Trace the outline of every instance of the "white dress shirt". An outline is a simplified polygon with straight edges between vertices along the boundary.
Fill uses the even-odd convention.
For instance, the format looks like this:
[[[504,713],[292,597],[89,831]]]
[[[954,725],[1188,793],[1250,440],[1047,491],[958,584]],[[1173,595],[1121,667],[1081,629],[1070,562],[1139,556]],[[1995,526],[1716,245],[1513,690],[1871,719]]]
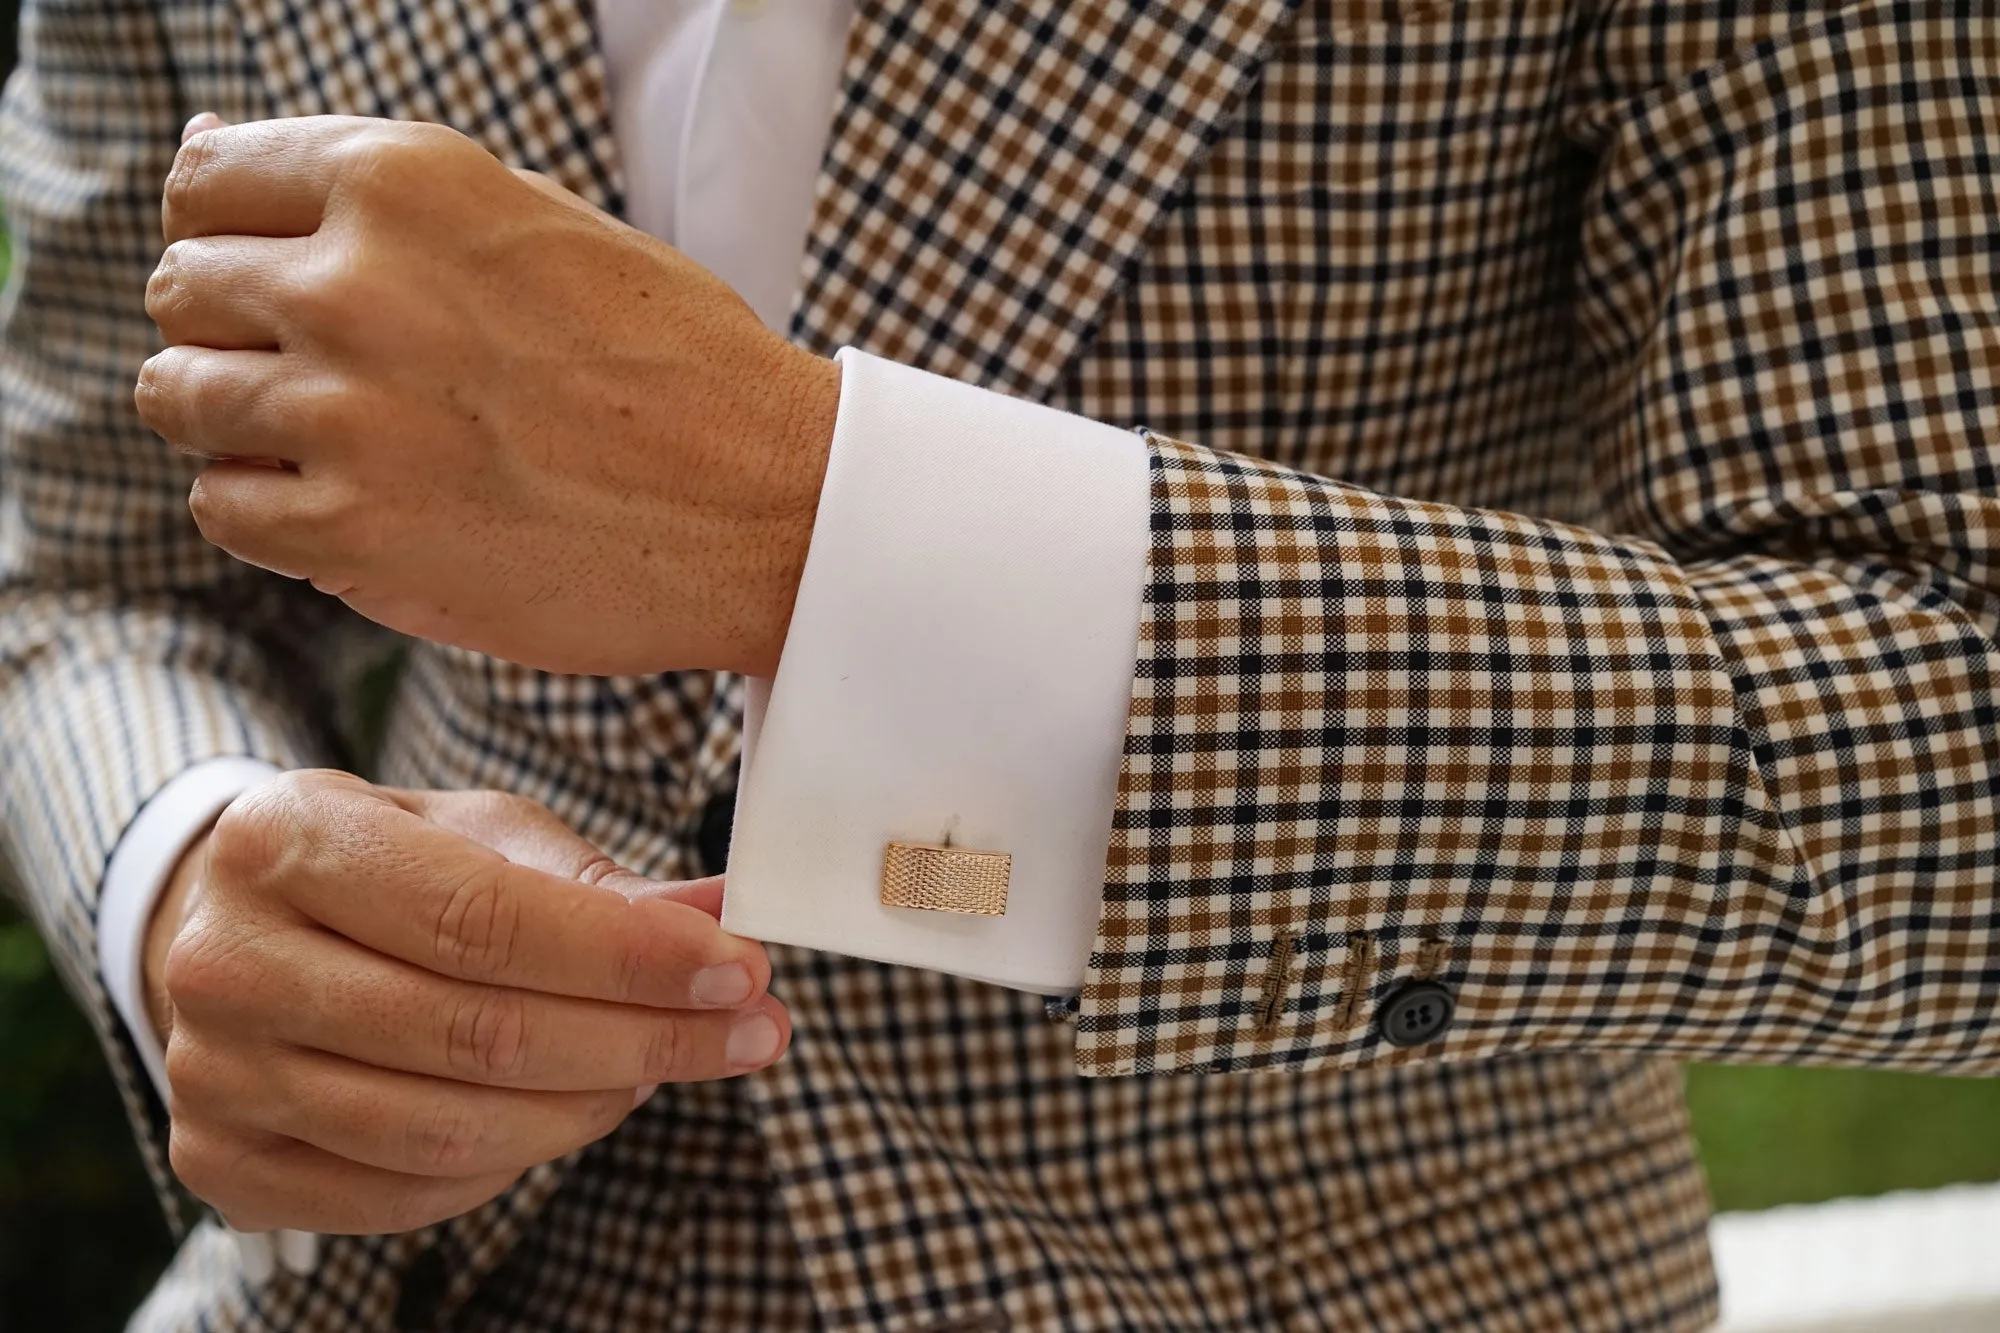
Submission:
[[[939,970],[1043,993],[1076,988],[1095,929],[1133,669],[1148,535],[1148,460],[1134,434],[848,351],[827,477],[791,628],[774,680],[753,682],[723,921],[746,936]],[[615,136],[626,164],[629,219],[727,279],[774,330],[787,328],[852,16],[852,0],[599,0]],[[274,772],[258,760],[222,758],[190,768],[153,797],[125,833],[108,866],[99,909],[99,961],[109,994],[164,1095],[163,1059],[140,993],[144,926],[180,855],[229,801]],[[1012,853],[1008,912],[986,919],[880,906],[883,846],[893,838]]]

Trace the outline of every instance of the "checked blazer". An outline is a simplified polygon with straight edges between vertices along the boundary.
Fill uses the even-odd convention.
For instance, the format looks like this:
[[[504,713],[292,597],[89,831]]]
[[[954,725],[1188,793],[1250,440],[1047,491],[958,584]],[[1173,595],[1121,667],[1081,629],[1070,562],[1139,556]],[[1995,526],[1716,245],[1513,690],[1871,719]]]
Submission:
[[[1982,1074],[2000,1066],[2000,21],[1987,5],[1906,0],[862,0],[800,268],[794,338],[825,354],[847,345],[1150,432],[1153,543],[1101,927],[1082,994],[1062,1006],[933,974],[779,949],[774,989],[796,1014],[792,1054],[757,1077],[662,1091],[616,1134],[456,1221],[412,1235],[332,1240],[316,1273],[252,1284],[213,1225],[199,1223],[137,1324],[144,1329],[1698,1329],[1714,1315],[1705,1214],[1673,1059],[1869,1064]],[[140,302],[159,244],[156,200],[182,118],[345,112],[442,120],[614,210],[621,191],[590,13],[571,0],[30,0],[0,150],[18,270],[0,313],[0,811],[12,870],[105,1040],[162,1185],[162,1122],[94,976],[94,899],[107,853],[146,796],[197,759],[246,752],[287,764],[342,762],[338,670],[367,637],[314,595],[241,569],[199,541],[183,507],[189,474],[133,415],[129,386],[155,339]],[[656,876],[697,872],[696,830],[734,781],[741,683],[708,675],[580,680],[420,645],[411,650],[374,770],[399,783],[503,787],[542,799],[618,859]],[[1417,1046],[1386,1041],[1383,1011],[1418,982],[1450,996],[1450,1026]]]

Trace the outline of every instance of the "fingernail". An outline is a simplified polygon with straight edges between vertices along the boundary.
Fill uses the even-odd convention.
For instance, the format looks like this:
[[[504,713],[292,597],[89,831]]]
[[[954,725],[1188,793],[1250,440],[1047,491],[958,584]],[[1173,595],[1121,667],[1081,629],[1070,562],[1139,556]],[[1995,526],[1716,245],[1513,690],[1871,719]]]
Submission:
[[[657,1083],[640,1087],[635,1092],[633,1104],[634,1110],[643,1105],[652,1097],[660,1085]]]
[[[218,115],[211,111],[204,111],[191,118],[184,127],[181,138],[183,143],[195,134],[222,127],[224,123]]]
[[[781,1038],[778,1026],[768,1014],[758,1013],[739,1020],[730,1033],[726,1047],[726,1058],[732,1066],[743,1069],[760,1067],[770,1062],[776,1055]]]
[[[749,998],[752,992],[752,981],[746,968],[737,962],[710,966],[697,973],[691,982],[691,996],[697,1004],[721,1007],[730,1007],[741,1004]]]

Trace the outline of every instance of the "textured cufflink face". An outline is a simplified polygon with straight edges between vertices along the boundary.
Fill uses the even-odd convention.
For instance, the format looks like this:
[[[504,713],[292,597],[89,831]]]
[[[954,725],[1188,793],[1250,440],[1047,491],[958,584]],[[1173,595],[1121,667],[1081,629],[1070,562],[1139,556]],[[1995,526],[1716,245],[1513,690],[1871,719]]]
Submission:
[[[880,900],[884,906],[996,917],[1005,913],[1011,869],[1011,855],[930,844],[891,842],[886,846]]]

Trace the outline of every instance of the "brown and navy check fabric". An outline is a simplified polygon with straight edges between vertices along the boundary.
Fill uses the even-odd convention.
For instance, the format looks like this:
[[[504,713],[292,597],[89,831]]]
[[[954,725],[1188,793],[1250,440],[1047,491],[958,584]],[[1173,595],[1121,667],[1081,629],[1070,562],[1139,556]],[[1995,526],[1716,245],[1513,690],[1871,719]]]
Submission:
[[[1381,230],[1354,270],[1394,273],[1398,227],[1433,226],[1442,243],[1409,240],[1437,289],[1332,323],[1335,344],[1298,373],[1307,392],[1353,376],[1344,406],[1357,436],[1425,431],[1428,444],[1382,462],[1399,497],[1322,479],[1367,474],[1306,453],[1302,472],[1155,438],[1152,571],[1102,934],[1079,1014],[1081,1060],[1095,1073],[1136,1073],[1483,1057],[1536,1049],[1629,1049],[1708,1058],[1870,1063],[1973,1072],[2000,1069],[2000,712],[2000,449],[1995,113],[2000,113],[2000,17],[1968,7],[1854,4],[1787,26],[1681,6],[1683,26],[1660,33],[1647,6],[1615,5],[1592,17],[1558,104],[1526,59],[1488,58],[1442,101],[1387,85],[1365,98],[1364,118],[1416,117],[1333,139],[1327,180],[1376,193]],[[1524,311],[1498,228],[1566,209],[1520,139],[1552,120],[1590,157],[1569,270],[1532,279],[1569,284],[1566,376],[1527,416],[1513,410],[1552,303]],[[1370,1020],[1431,940],[1445,947],[1457,1018],[1442,1041],[1399,1055]],[[1535,517],[1441,501],[1484,489],[1455,474],[1506,454],[1494,431],[1517,448],[1564,451],[1570,499],[1544,505],[1502,465],[1491,483]],[[1499,7],[1469,4],[1430,27],[1461,51],[1499,40],[1556,57],[1557,32],[1496,23]],[[1277,939],[1297,937],[1299,990],[1276,1030],[1259,1032],[1254,1004]],[[1477,183],[1425,129],[1431,115],[1476,123]]]
[[[847,344],[1152,433],[1153,550],[1100,940],[1073,1016],[1053,1022],[1039,1000],[945,976],[779,949],[774,986],[798,1020],[788,1060],[755,1078],[661,1092],[616,1134],[454,1223],[407,1236],[332,1240],[316,1273],[250,1285],[218,1231],[199,1225],[139,1323],[147,1329],[1695,1329],[1714,1315],[1702,1191],[1672,1057],[1992,1070],[2000,1060],[2000,570],[1999,20],[1974,4],[1708,0],[862,0],[801,271],[794,336],[819,352]],[[154,343],[140,300],[158,245],[156,197],[182,117],[346,112],[437,119],[615,209],[620,193],[590,16],[572,0],[29,0],[24,62],[0,113],[0,174],[19,270],[0,321],[0,810],[11,866],[108,1044],[156,1169],[160,1126],[94,978],[94,900],[105,856],[146,795],[204,756],[340,762],[331,677],[360,632],[318,599],[229,565],[187,523],[184,471],[132,415],[129,384]],[[698,871],[696,829],[734,779],[740,684],[706,675],[587,681],[414,647],[378,766],[394,782],[505,787],[541,798],[617,857],[656,875]],[[1404,1050],[1380,1036],[1380,1010],[1413,981],[1444,987],[1456,1011],[1441,1037]]]

